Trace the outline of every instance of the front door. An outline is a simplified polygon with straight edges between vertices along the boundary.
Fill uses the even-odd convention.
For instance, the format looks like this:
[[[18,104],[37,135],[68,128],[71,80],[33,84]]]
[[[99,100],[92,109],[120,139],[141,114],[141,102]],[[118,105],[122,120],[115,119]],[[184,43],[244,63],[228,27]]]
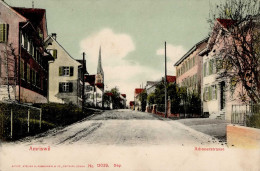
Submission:
[[[225,81],[221,82],[220,87],[220,104],[221,110],[225,108],[225,82],[223,82]]]

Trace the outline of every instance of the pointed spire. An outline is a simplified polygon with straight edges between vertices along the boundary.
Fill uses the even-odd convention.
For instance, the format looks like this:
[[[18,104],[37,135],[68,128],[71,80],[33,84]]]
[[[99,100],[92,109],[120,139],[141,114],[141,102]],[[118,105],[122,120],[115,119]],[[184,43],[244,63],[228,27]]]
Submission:
[[[97,74],[102,74],[103,76],[103,71],[101,59],[101,47],[100,45],[99,54],[98,65],[97,70]]]

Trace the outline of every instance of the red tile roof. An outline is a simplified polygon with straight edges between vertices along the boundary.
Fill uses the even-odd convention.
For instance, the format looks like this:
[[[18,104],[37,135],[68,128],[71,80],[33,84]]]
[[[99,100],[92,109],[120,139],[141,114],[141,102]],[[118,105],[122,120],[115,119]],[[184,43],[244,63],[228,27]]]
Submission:
[[[104,84],[102,83],[96,83],[96,86],[99,88],[104,88]]]
[[[167,75],[167,82],[171,83],[176,82],[176,76],[171,76]]]
[[[217,21],[225,28],[228,28],[235,23],[235,21],[230,19],[219,19],[218,17]]]
[[[85,75],[85,82],[87,82],[91,85],[94,86],[95,84],[95,75]]]
[[[120,94],[125,98],[126,98],[126,94]]]
[[[109,92],[104,94],[106,94],[106,95],[110,96],[114,95],[113,94]]]
[[[131,106],[135,105],[134,104],[134,101],[130,101],[129,104]]]
[[[46,11],[45,9],[31,8],[26,8],[12,7],[13,9],[26,18],[32,23],[35,28],[39,27],[43,33],[43,30],[44,32],[43,27],[44,27],[42,22],[45,16]]]
[[[143,92],[144,90],[145,89],[137,88],[135,90],[135,94],[139,94]]]

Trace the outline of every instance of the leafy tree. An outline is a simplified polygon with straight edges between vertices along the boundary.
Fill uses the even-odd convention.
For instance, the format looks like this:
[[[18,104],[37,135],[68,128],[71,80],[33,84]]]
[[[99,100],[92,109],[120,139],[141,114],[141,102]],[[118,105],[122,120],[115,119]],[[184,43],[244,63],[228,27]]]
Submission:
[[[141,103],[141,110],[144,111],[145,111],[147,102],[147,93],[145,89],[144,91],[142,91],[139,95],[139,99]]]

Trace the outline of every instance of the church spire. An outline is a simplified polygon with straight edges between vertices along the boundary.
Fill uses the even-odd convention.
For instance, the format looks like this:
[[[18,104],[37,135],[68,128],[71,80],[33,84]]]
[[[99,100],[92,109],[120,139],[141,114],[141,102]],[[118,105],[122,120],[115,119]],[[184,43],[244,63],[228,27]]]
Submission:
[[[99,74],[103,75],[104,74],[103,71],[101,59],[101,47],[100,45],[99,54],[98,65],[97,70],[97,74]]]

